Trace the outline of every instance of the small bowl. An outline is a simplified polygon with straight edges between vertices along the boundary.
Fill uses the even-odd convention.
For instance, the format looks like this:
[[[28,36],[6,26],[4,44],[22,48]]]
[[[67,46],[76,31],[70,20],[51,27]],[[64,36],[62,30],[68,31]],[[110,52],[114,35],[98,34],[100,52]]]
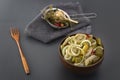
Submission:
[[[75,73],[85,75],[83,74],[88,74],[92,73],[96,71],[103,61],[104,57],[104,49],[103,52],[103,56],[96,62],[95,63],[88,66],[76,66],[73,64],[65,60],[62,54],[61,49],[60,47],[62,43],[63,43],[65,39],[69,37],[68,35],[67,37],[62,40],[59,46],[59,53],[60,59],[62,63],[65,67],[66,68],[71,71]],[[72,34],[74,35],[69,35],[72,36],[77,34]],[[88,33],[87,35],[89,35]],[[95,37],[94,36],[94,38],[95,38]]]
[[[48,9],[46,8],[43,12],[42,14],[45,14],[41,17],[48,22],[49,25],[52,25],[50,26],[57,29],[66,28],[70,26],[59,27],[53,24],[48,20],[45,19],[44,17],[48,12],[52,10],[56,10],[56,9],[64,13],[65,17],[69,19],[70,19],[70,16],[64,11],[62,9],[56,8],[49,9],[48,7]]]

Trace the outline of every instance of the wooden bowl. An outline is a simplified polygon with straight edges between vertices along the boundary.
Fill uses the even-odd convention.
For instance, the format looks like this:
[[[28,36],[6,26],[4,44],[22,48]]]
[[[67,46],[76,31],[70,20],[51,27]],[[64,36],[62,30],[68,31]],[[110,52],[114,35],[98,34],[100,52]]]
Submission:
[[[66,38],[68,38],[68,36],[62,40],[59,46],[59,53],[60,59],[64,66],[69,70],[78,74],[84,74],[82,75],[87,74],[88,74],[92,73],[96,71],[103,61],[104,57],[104,50],[103,52],[103,56],[96,62],[95,63],[88,66],[82,66],[84,67],[80,66],[76,66],[73,64],[65,60],[62,54],[61,49],[60,47],[62,43],[63,43]],[[69,35],[72,36],[77,34],[72,34],[74,35]],[[89,35],[89,34],[88,33],[88,35]]]

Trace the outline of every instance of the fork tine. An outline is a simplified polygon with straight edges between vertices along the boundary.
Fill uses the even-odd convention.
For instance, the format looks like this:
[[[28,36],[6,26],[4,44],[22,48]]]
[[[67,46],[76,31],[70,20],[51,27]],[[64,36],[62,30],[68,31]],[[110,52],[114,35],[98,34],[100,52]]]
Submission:
[[[10,27],[10,32],[13,37],[13,34],[14,32],[12,27]]]
[[[16,28],[14,28],[14,35],[18,34],[17,33]]]
[[[15,28],[15,34],[19,34],[19,32],[18,28]]]
[[[19,35],[19,30],[16,28],[10,28],[11,34],[14,35]]]
[[[11,27],[10,30],[11,35],[15,40],[19,40],[19,32],[17,28],[15,28]]]

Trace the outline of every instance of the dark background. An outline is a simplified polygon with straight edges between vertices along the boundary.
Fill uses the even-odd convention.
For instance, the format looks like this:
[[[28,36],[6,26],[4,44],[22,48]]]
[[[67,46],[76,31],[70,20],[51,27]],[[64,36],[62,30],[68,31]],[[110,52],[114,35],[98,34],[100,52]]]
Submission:
[[[71,0],[72,2],[77,1],[81,3],[84,12],[94,12],[98,14],[97,18],[93,20],[92,21],[92,27],[93,25],[92,33],[96,36],[100,37],[103,41],[105,49],[105,58],[99,70],[95,73],[91,75],[81,76],[72,73],[65,69],[61,63],[59,59],[58,50],[58,45],[61,40],[61,39],[55,41],[49,44],[44,44],[36,40],[29,38],[24,34],[24,30],[26,26],[40,11],[43,7],[51,3],[68,2],[70,2],[70,0],[59,0],[61,1],[55,0],[0,0],[0,80],[28,80],[26,79],[33,80],[120,80],[120,74],[119,76],[120,70],[120,48],[119,50],[120,43],[119,45],[120,38],[119,33],[120,35],[120,0]],[[24,72],[20,59],[19,53],[16,44],[11,38],[9,31],[9,28],[13,26],[18,27],[19,27],[21,34],[21,45],[24,53],[27,59],[31,71],[31,75],[27,76]]]

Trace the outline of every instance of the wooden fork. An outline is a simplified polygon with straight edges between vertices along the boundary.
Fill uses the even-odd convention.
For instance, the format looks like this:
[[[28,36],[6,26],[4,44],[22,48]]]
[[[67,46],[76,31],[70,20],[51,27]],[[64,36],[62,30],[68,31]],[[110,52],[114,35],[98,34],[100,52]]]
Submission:
[[[16,28],[10,28],[11,37],[16,41],[19,51],[22,62],[25,72],[27,75],[31,73],[30,72],[26,59],[25,56],[24,56],[20,46],[19,40],[20,34],[18,29]]]

